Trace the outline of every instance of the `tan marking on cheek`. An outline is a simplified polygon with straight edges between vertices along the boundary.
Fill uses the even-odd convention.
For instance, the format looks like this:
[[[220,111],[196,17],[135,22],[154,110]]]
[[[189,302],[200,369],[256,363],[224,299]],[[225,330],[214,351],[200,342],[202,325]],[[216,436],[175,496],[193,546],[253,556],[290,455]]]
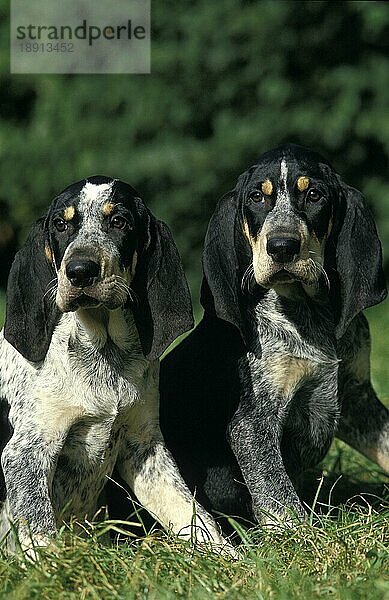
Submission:
[[[70,206],[66,207],[63,214],[64,220],[68,222],[72,220],[74,218],[75,214],[75,207],[73,206]]]
[[[316,233],[314,232],[313,231],[311,235],[310,233],[309,245],[309,249],[317,252],[322,256],[320,257],[324,258],[324,250],[325,244],[328,238],[332,224],[332,219],[331,219],[329,224],[328,231],[324,234],[322,239],[319,239]]]
[[[314,253],[309,255],[315,262],[319,262],[322,266],[324,259],[324,252],[323,254],[324,246],[324,240],[320,241],[315,233],[312,233],[309,238],[309,242],[308,247],[309,250]]]
[[[248,224],[246,220],[244,220],[243,227],[243,231],[251,247],[253,254],[254,262],[257,261],[260,253],[261,242],[263,237],[261,231],[257,238],[254,238],[251,234],[249,230]]]
[[[45,253],[47,260],[51,263],[53,263],[53,258],[51,248],[46,243],[45,248]]]
[[[316,233],[313,232],[311,236],[311,242],[314,247],[318,248],[322,245],[321,244],[316,234]]]
[[[323,239],[320,240],[314,232],[310,236],[308,245],[308,249],[315,254],[309,254],[309,257],[313,259],[315,262],[319,262],[322,266],[324,263],[324,254],[325,246],[329,236],[332,225],[332,218],[329,224],[329,228],[327,233],[325,233]]]
[[[265,258],[270,259],[270,257],[268,256],[266,248],[267,244],[268,235],[267,234],[267,229],[264,225],[258,235],[257,239],[255,241],[255,251],[254,253],[258,260],[259,260],[262,255]]]
[[[264,195],[269,196],[273,193],[273,186],[272,182],[268,179],[267,179],[262,183],[261,188],[261,189]]]
[[[115,204],[109,202],[105,204],[104,205],[102,211],[102,212],[104,216],[108,216],[111,215],[115,207]]]
[[[243,225],[243,232],[253,250],[255,248],[256,242],[255,238],[251,235],[247,221],[248,220],[244,220]]]
[[[298,261],[299,273],[306,280],[306,284],[313,286],[318,281],[324,261],[324,240],[321,242],[313,232],[310,236],[307,231],[302,243],[301,256],[301,260]],[[315,295],[316,291],[316,288],[308,289],[305,285],[304,287],[305,292],[310,296]]]
[[[284,355],[285,356],[275,357],[273,356],[267,359],[265,367],[265,377],[278,394],[285,396],[290,396],[295,390],[299,383],[313,374],[315,368],[312,362],[308,360]]]
[[[245,230],[245,234],[249,241],[253,255],[253,260],[254,276],[255,280],[259,285],[263,285],[267,280],[269,270],[271,262],[270,258],[267,254],[266,248],[267,240],[267,235],[269,231],[269,225],[266,220],[265,221],[261,229],[256,238],[251,237],[248,231],[247,224]]]
[[[269,224],[266,219],[256,238],[253,238],[250,234],[248,227],[247,222],[244,223],[243,230],[251,246],[253,258],[252,262],[254,274],[254,278],[257,284],[267,286],[269,277],[272,273],[273,266],[273,262],[267,253],[267,241],[269,230]]]
[[[306,190],[309,186],[310,182],[309,178],[305,176],[302,176],[298,178],[297,183],[297,187],[300,192],[302,192]]]
[[[71,285],[66,275],[66,267],[65,260],[63,259],[57,272],[58,284],[56,296],[56,303],[61,312],[66,310],[68,299],[69,301],[69,296]]]

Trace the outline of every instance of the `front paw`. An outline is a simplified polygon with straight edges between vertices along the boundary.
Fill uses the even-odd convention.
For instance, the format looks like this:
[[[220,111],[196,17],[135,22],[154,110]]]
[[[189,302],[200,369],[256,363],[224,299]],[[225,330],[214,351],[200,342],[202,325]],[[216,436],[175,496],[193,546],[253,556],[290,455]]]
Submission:
[[[25,556],[28,560],[32,562],[36,562],[39,558],[39,549],[48,547],[52,544],[52,540],[48,535],[40,533],[33,534],[29,532],[19,535],[20,548],[23,552]]]
[[[307,518],[307,514],[300,502],[295,504],[282,506],[273,504],[269,506],[264,504],[253,506],[254,515],[257,521],[262,527],[273,530],[281,530],[295,528]]]
[[[191,524],[181,529],[178,534],[181,539],[190,540],[193,545],[199,549],[210,550],[215,553],[227,556],[236,560],[240,557],[237,551],[228,540],[223,537],[220,533],[215,522],[211,522],[196,515]]]

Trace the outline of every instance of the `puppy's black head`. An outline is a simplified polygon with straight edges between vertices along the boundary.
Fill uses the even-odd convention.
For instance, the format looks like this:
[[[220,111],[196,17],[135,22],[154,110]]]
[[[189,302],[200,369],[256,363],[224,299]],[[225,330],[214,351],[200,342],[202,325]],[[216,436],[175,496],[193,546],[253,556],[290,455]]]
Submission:
[[[288,145],[265,154],[258,164],[242,177],[238,185],[243,231],[252,249],[255,281],[263,287],[273,287],[298,281],[307,286],[314,286],[323,274],[324,248],[333,226],[333,216],[339,194],[339,186],[335,175],[327,164],[316,154],[297,146]]]
[[[138,211],[137,203],[139,196],[134,188],[122,181],[102,176],[94,176],[69,186],[55,198],[48,212],[45,225],[48,233],[48,240],[52,254],[51,258],[59,269],[65,253],[70,246],[91,246],[104,244],[103,238],[98,235],[107,234],[106,245],[110,245],[109,239],[117,249],[123,263],[128,262],[130,256],[136,249],[139,225],[137,221]]]
[[[29,360],[38,361],[43,359],[50,343],[52,333],[61,313],[95,308],[99,306],[112,310],[131,304],[145,356],[152,358],[158,357],[174,338],[192,325],[190,298],[177,250],[166,225],[156,220],[131,186],[121,181],[101,176],[95,176],[71,185],[55,198],[46,216],[36,223],[25,245],[18,254],[11,270],[7,294],[7,312],[4,336]]]
[[[212,294],[216,311],[244,330],[244,303],[241,296],[254,283],[262,288],[274,288],[281,294],[292,295],[291,290],[300,289],[314,298],[326,290],[332,302],[338,326],[336,331],[340,336],[353,317],[361,310],[382,300],[386,294],[381,262],[381,248],[373,221],[360,193],[343,183],[326,161],[316,153],[297,145],[284,145],[263,155],[256,164],[241,175],[235,189],[218,205],[207,234],[204,256],[205,277]]]
[[[77,309],[102,305],[109,309],[117,308],[125,304],[131,292],[130,286],[135,273],[137,260],[149,238],[149,216],[138,195],[132,187],[124,182],[99,176],[69,186],[54,201],[46,218],[45,225],[47,236],[45,249],[47,257],[57,274],[56,291],[56,303],[61,312],[73,311]]]

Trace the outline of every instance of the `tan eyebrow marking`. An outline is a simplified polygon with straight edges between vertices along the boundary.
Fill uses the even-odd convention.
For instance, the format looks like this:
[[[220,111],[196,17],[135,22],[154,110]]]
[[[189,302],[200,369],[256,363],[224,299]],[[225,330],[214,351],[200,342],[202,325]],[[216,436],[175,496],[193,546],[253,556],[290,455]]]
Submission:
[[[300,192],[302,192],[306,190],[309,186],[310,182],[309,178],[305,176],[302,176],[298,178],[297,183],[297,187]]]
[[[75,207],[73,206],[69,206],[64,209],[63,217],[64,216],[64,221],[70,221],[74,218],[75,214]]]
[[[53,261],[52,253],[51,249],[47,243],[45,246],[45,254],[48,261],[52,263]]]
[[[261,185],[261,189],[264,195],[270,196],[273,192],[273,186],[272,182],[268,179],[266,179]]]
[[[111,215],[116,205],[110,202],[106,202],[103,207],[102,212],[104,216],[108,216]]]

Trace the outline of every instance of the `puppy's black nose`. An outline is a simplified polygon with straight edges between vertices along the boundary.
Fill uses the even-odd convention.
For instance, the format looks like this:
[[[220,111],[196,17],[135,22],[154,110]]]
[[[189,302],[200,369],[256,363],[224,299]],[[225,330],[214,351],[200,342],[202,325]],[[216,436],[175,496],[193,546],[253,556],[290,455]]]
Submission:
[[[73,286],[81,288],[87,287],[93,284],[94,279],[100,274],[100,267],[98,263],[87,259],[78,259],[76,260],[71,260],[66,267],[66,275]]]
[[[267,252],[275,262],[280,263],[287,263],[292,261],[300,251],[300,242],[298,239],[290,238],[280,238],[274,237],[267,240]]]

